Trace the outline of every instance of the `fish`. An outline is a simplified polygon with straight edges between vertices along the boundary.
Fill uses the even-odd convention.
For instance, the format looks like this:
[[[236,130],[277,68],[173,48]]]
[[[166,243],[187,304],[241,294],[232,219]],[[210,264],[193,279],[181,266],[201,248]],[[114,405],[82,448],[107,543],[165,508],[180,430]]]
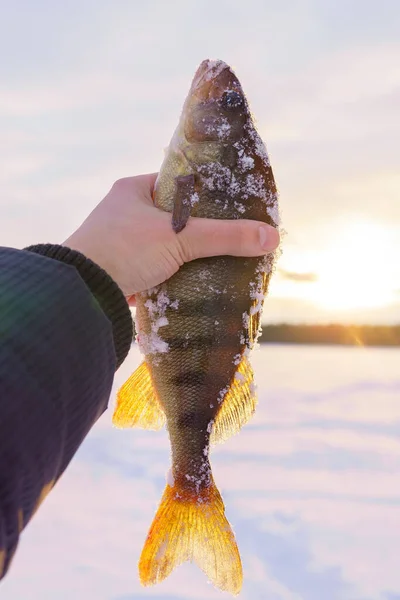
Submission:
[[[172,462],[162,499],[148,534],[139,562],[140,581],[144,586],[162,582],[176,566],[186,561],[195,561],[216,588],[238,595],[242,586],[243,576],[240,555],[232,528],[225,515],[224,503],[213,478],[210,462],[210,445],[227,439],[238,431],[253,415],[256,405],[254,377],[248,354],[256,343],[260,330],[261,313],[275,261],[275,252],[260,257],[248,258],[225,256],[198,259],[185,264],[166,282],[136,296],[136,320],[137,342],[145,359],[118,393],[113,422],[116,427],[138,427],[157,430],[167,425],[171,446]],[[267,151],[256,129],[245,94],[235,72],[222,60],[204,60],[196,71],[177,127],[168,147],[155,184],[153,201],[156,207],[171,214],[171,226],[178,236],[191,217],[222,219],[253,219],[279,227],[278,195]]]

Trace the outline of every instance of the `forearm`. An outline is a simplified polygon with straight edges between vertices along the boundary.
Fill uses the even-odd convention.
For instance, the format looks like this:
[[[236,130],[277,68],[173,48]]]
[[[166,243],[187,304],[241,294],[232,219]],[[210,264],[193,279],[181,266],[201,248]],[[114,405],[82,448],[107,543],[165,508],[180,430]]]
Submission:
[[[36,247],[36,251],[59,254],[52,259],[32,252],[0,248],[0,566],[5,574],[18,541],[19,534],[45,496],[63,472],[91,427],[106,408],[116,367],[126,356],[132,337],[132,331],[128,308],[121,293],[115,284],[82,257],[79,268],[59,261],[80,261],[65,249],[46,247]]]

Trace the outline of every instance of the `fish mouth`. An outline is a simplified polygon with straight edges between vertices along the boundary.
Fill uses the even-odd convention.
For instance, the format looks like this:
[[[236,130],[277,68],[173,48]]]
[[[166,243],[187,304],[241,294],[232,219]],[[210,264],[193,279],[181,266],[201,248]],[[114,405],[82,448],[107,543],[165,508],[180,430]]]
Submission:
[[[224,91],[233,89],[241,92],[241,87],[237,78],[228,64],[221,60],[215,60],[205,59],[200,65],[197,70],[193,79],[189,96],[193,94],[203,101],[220,98]]]
[[[203,84],[209,81],[213,80],[225,70],[230,68],[224,61],[220,60],[213,60],[207,59],[202,61],[195,74],[192,85],[193,90],[197,88]]]

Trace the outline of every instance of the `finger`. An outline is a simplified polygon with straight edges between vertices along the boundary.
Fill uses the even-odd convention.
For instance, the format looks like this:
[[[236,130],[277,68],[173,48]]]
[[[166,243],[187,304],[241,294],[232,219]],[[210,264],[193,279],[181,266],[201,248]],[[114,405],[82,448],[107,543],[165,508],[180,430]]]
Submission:
[[[139,177],[133,178],[136,180],[135,185],[137,185],[136,189],[140,191],[144,200],[149,204],[153,205],[153,198],[154,188],[158,174],[159,173],[149,173],[151,174],[146,174],[138,176]]]
[[[262,255],[275,250],[278,246],[280,241],[279,232],[273,227],[261,222],[250,220],[219,220],[192,218],[182,232],[177,235],[185,262],[204,257],[224,255],[253,257]]]
[[[121,178],[114,183],[112,190],[116,191],[121,194],[131,196],[132,194],[150,204],[153,204],[152,199],[154,188],[158,173],[150,173],[141,175]]]

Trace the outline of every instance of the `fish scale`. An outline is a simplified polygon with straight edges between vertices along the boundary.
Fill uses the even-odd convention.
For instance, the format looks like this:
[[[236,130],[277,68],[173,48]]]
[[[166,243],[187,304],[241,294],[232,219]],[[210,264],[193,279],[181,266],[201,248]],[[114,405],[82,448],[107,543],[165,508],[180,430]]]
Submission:
[[[144,362],[120,390],[114,417],[116,426],[136,426],[158,428],[166,423],[171,443],[172,466],[160,505],[146,540],[139,563],[140,582],[147,585],[162,581],[181,561],[194,560],[218,588],[237,594],[242,586],[242,567],[234,535],[225,515],[224,505],[213,479],[209,457],[210,441],[221,441],[238,431],[251,417],[255,409],[253,373],[247,356],[258,335],[262,305],[272,271],[274,254],[257,258],[219,257],[199,259],[183,265],[175,275],[162,285],[137,295],[136,319],[139,345],[145,357]],[[222,61],[203,61],[197,71],[155,185],[154,205],[172,214],[172,227],[178,236],[191,216],[218,219],[254,219],[276,226],[278,213],[276,187],[266,150],[254,126],[243,90],[232,70]]]

